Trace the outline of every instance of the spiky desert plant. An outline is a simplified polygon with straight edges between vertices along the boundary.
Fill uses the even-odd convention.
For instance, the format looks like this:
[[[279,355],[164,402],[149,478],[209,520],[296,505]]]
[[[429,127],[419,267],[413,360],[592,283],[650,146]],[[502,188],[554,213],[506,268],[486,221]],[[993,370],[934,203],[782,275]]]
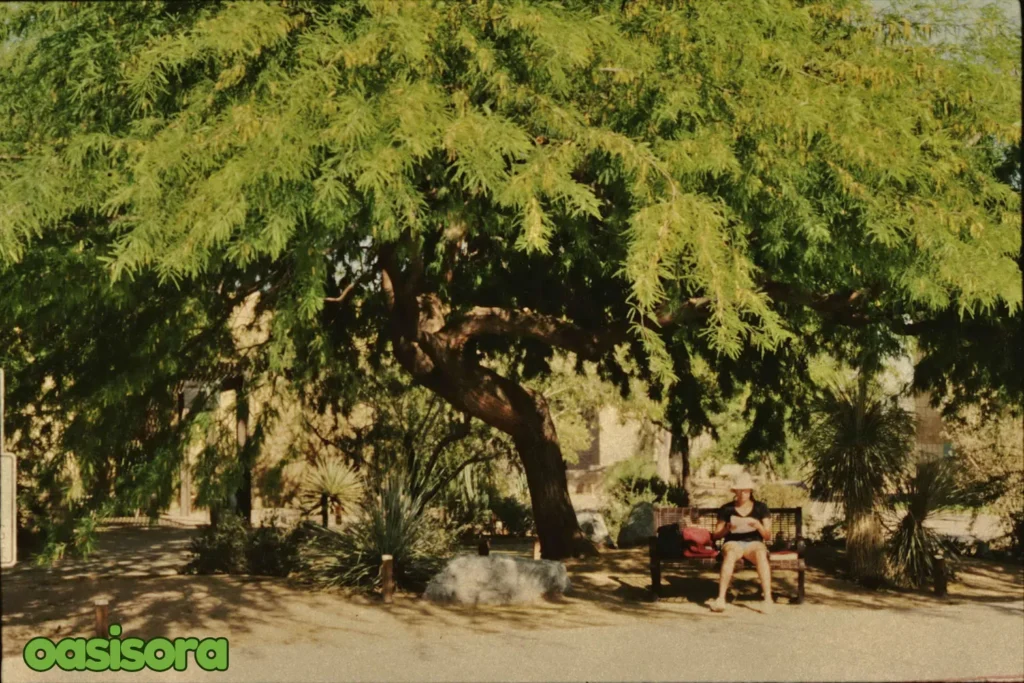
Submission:
[[[954,463],[944,458],[919,462],[900,484],[896,501],[906,504],[906,511],[887,544],[889,574],[898,584],[921,588],[932,580],[935,568],[935,555],[940,552],[947,556],[947,572],[952,575],[950,569],[955,558],[937,533],[925,526],[926,520],[936,512],[955,504],[958,500]]]
[[[350,508],[358,503],[363,493],[363,486],[359,475],[341,459],[336,457],[319,457],[312,467],[308,469],[302,487],[303,498],[311,504],[320,506],[323,526],[328,526],[329,516],[329,507],[332,503],[344,510]]]
[[[914,431],[913,416],[885,397],[869,393],[867,380],[862,378],[855,392],[841,386],[830,387],[821,396],[817,412],[818,417],[804,440],[814,466],[810,482],[815,497],[840,503],[845,511],[848,564],[852,578],[869,582],[880,580],[884,575],[884,540],[877,512],[879,504],[887,490],[893,487],[904,467],[911,448]]]
[[[300,529],[303,539],[300,551],[300,568],[295,574],[296,580],[322,587],[349,587],[371,589],[379,586],[382,555],[392,555],[394,562],[394,577],[399,586],[412,589],[422,588],[430,577],[440,569],[453,546],[452,534],[423,512],[417,497],[408,493],[408,482],[400,474],[385,478],[378,493],[364,498],[358,517],[352,525],[341,531],[319,528],[309,523]]]

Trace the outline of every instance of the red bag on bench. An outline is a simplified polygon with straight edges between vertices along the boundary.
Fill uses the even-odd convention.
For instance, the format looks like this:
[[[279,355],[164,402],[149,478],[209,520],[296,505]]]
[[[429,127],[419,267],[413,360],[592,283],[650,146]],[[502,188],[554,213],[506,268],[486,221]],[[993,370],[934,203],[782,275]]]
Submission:
[[[684,557],[707,557],[712,558],[717,557],[719,551],[711,547],[712,541],[710,532],[706,529],[698,527],[683,527],[682,532],[684,549],[683,554]]]

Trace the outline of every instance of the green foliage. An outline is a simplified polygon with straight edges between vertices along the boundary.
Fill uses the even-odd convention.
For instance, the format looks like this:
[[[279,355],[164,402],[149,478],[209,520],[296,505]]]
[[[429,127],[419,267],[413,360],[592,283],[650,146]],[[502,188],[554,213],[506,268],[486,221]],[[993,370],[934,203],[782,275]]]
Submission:
[[[294,533],[281,527],[273,520],[254,528],[249,528],[239,516],[229,512],[222,515],[217,524],[206,526],[190,543],[190,560],[181,572],[187,574],[246,574],[285,577],[297,566],[297,538]]]
[[[378,490],[390,476],[404,476],[410,493],[425,507],[455,496],[455,489],[466,486],[468,476],[490,482],[495,464],[510,461],[512,454],[508,440],[478,420],[467,419],[438,396],[414,384],[391,361],[380,359],[376,368],[370,367],[366,356],[359,358],[356,368],[343,366],[323,373],[302,387],[307,440],[297,445],[307,457],[313,454],[320,460],[327,458],[335,468],[358,467],[367,490]],[[333,385],[340,381],[358,382],[358,386],[339,397]],[[320,491],[308,501],[316,505]]]
[[[207,574],[219,573],[236,574],[245,573],[247,566],[246,558],[247,540],[249,529],[237,515],[225,514],[218,520],[218,524],[205,527],[190,543],[191,559],[182,572],[186,573]]]
[[[524,536],[533,532],[534,528],[533,513],[529,505],[512,496],[502,496],[490,502],[490,509],[502,524],[504,529],[511,535],[518,536]]]
[[[606,470],[603,481],[603,487],[608,501],[603,513],[611,538],[618,538],[619,531],[634,507],[641,503],[685,507],[689,504],[686,491],[680,486],[668,484],[657,475],[655,463],[648,458],[636,457],[615,463]]]
[[[628,483],[635,480],[649,480],[657,476],[657,466],[650,458],[638,457],[631,457],[614,463],[605,470],[603,480],[603,485],[606,491],[611,492],[619,488],[629,488]]]
[[[1021,534],[1024,515],[1024,498],[1020,495],[1024,487],[1024,444],[1022,440],[1022,425],[1020,412],[1011,410],[987,411],[981,405],[962,407],[959,412],[945,422],[946,433],[952,444],[954,455],[959,466],[956,470],[957,486],[962,492],[963,502],[975,510],[997,515],[1002,519],[1009,544],[1019,551],[1024,545]]]
[[[631,489],[626,489],[620,495],[610,497],[602,513],[611,538],[618,539],[621,528],[628,519],[630,513],[637,504],[648,503],[655,505],[659,503],[656,495],[649,489],[642,489],[636,492]]]
[[[819,406],[819,417],[803,441],[811,456],[814,467],[811,479],[811,490],[817,499],[837,501],[849,511],[872,510],[902,471],[911,449],[915,429],[912,416],[887,398],[880,396],[858,396],[847,390],[836,387],[824,391]]]
[[[924,525],[929,516],[956,503],[958,493],[953,462],[945,459],[917,462],[913,474],[906,476],[900,486],[897,501],[906,505],[906,512],[887,544],[888,564],[891,577],[899,584],[922,588],[933,581],[936,553],[947,555],[946,570],[951,579],[955,573],[955,556],[935,532]]]
[[[404,273],[422,272],[422,296],[455,318],[478,307],[537,313],[574,325],[574,333],[556,338],[517,326],[472,340],[470,358],[511,355],[525,375],[545,373],[553,345],[572,346],[626,323],[637,374],[663,399],[674,434],[696,434],[744,386],[752,387],[742,452],[769,453],[806,414],[807,357],[822,348],[866,344],[846,323],[893,340],[909,320],[923,336],[923,381],[1016,402],[1022,368],[1012,346],[1020,329],[1019,198],[1009,180],[1021,132],[1017,104],[1020,35],[988,13],[951,38],[943,10],[911,22],[912,6],[878,16],[860,1],[685,2],[321,3],[9,3],[0,10],[0,361],[11,373],[12,449],[31,462],[73,455],[81,465],[85,515],[113,497],[144,509],[170,501],[187,440],[225,379],[240,375],[256,385],[328,376],[327,398],[344,402],[356,385],[339,382],[365,343],[380,357],[394,323],[378,273],[380,253],[390,248]],[[212,503],[238,477],[238,450],[209,423],[212,451],[198,474]],[[251,295],[271,318],[268,340],[242,349],[231,334],[230,313]],[[182,424],[171,421],[184,382],[200,381],[204,397]],[[611,348],[596,353],[600,374],[629,383]],[[40,444],[41,428],[60,425],[54,449]],[[675,325],[657,324],[666,312],[677,312]]]
[[[807,510],[811,502],[809,494],[806,490],[800,487],[776,483],[767,483],[757,488],[756,499],[767,504],[770,509],[793,507],[799,507],[804,508],[804,526],[809,525]]]
[[[408,493],[408,484],[400,475],[387,478],[380,492],[369,496],[362,506],[358,520],[348,527],[339,531],[307,524],[301,525],[300,566],[295,575],[299,581],[319,587],[344,587],[372,589],[380,586],[380,568],[382,556],[388,554],[394,558],[394,577],[398,586],[412,590],[421,590],[427,582],[441,567],[453,549],[454,537],[428,515],[423,514],[419,501]]]

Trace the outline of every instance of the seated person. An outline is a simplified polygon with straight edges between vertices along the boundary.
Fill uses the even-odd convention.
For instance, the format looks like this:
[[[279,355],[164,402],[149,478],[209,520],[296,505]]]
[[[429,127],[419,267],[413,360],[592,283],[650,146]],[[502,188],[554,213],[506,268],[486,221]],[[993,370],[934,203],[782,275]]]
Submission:
[[[747,559],[754,563],[758,573],[764,597],[759,611],[768,611],[772,607],[769,553],[766,543],[771,540],[771,523],[770,512],[766,504],[753,499],[754,481],[746,472],[737,477],[731,488],[735,496],[735,500],[721,507],[718,512],[718,524],[711,538],[717,539],[726,538],[722,550],[722,562],[718,597],[709,603],[710,610],[717,612],[723,611],[726,603],[726,596],[737,562],[741,559]]]

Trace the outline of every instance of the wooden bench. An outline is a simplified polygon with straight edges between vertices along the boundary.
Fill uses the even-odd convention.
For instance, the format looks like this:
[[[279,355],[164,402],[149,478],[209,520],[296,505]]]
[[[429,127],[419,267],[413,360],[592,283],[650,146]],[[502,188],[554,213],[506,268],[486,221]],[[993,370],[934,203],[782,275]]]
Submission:
[[[802,508],[778,508],[771,510],[773,540],[769,545],[771,567],[773,576],[778,572],[796,572],[798,576],[798,592],[794,601],[797,605],[803,602],[805,594],[805,576],[806,566],[803,556],[805,545],[802,533]],[[713,533],[718,523],[717,516],[718,508],[691,508],[661,507],[654,510],[655,531],[666,524],[685,522],[684,526],[702,527]],[[721,556],[714,558],[665,558],[659,556],[657,535],[649,539],[651,589],[656,599],[660,595],[662,564],[669,563],[716,569],[720,566]],[[753,566],[748,560],[741,560],[736,570]],[[796,551],[796,555],[774,555],[783,550]],[[714,541],[716,549],[721,549],[722,540]]]

